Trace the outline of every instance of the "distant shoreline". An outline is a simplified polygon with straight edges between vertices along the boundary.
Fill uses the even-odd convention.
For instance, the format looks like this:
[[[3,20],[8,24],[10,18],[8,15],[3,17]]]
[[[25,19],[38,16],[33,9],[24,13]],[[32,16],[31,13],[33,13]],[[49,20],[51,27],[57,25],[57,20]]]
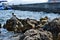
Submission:
[[[60,4],[59,2],[55,3],[42,3],[30,4],[24,4],[18,5],[14,5],[10,6],[14,9],[12,10],[17,10],[30,11],[36,11],[40,12],[38,11],[50,12],[56,13],[60,13],[60,6],[59,8]]]

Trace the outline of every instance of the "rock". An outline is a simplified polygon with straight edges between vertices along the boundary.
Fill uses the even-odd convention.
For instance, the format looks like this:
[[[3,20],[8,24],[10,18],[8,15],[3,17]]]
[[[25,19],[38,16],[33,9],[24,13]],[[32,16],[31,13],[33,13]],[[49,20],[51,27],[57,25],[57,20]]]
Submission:
[[[53,40],[53,36],[51,32],[47,31],[40,31],[40,34],[41,40]],[[42,36],[43,36],[43,37],[42,38]]]
[[[51,33],[46,31],[40,31],[36,29],[29,29],[31,30],[27,30],[24,34],[26,37],[25,36],[24,40],[53,40],[53,37]]]
[[[23,33],[22,35],[21,33],[20,38],[19,40],[22,40],[26,37]]]
[[[11,18],[6,21],[6,25],[5,23],[3,27],[5,28],[9,31],[21,32],[22,27],[23,29],[23,24],[20,22],[16,16],[17,15],[13,15]]]
[[[27,30],[24,34],[26,37],[22,40],[36,40],[40,38],[38,31],[39,30],[29,29],[31,30]]]
[[[36,20],[32,19],[27,19],[29,18],[25,19],[19,19],[15,16],[17,15],[14,15],[14,13],[12,13],[12,17],[6,21],[6,25],[5,23],[3,27],[7,29],[9,31],[19,32],[23,32],[23,33],[27,30],[34,28],[36,27],[34,26],[36,26],[38,22]]]
[[[41,40],[39,38],[33,37],[26,36],[23,40]]]
[[[36,28],[37,24],[38,24],[37,20],[31,19],[27,19],[27,23],[33,27],[31,28]]]
[[[26,18],[28,19],[20,19],[21,23],[25,26],[22,28],[23,33],[24,32],[27,30],[31,29],[36,28],[37,24],[38,24],[37,20]]]
[[[57,40],[58,33],[60,32],[60,18],[56,18],[52,20],[52,21],[45,25],[43,29],[51,32],[53,35],[54,40]]]

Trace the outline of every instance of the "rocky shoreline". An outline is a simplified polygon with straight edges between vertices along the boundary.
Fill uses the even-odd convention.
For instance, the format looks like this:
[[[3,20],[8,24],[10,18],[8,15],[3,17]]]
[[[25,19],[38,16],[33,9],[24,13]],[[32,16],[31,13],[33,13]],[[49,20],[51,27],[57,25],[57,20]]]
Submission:
[[[29,19],[28,17],[27,19],[20,19],[16,17],[16,15],[14,15],[14,13],[12,13],[12,17],[6,21],[6,23],[3,26],[4,29],[7,29],[8,31],[13,31],[16,34],[16,33],[19,33],[19,35],[15,35],[15,36],[13,36],[13,38],[16,38],[15,40],[60,40],[60,18],[56,18],[51,21],[49,21],[49,18],[46,16],[47,17],[42,18],[38,21],[34,19]],[[1,28],[1,24],[0,24],[0,28]],[[22,33],[20,34],[20,33]],[[16,37],[17,36],[17,37]],[[18,38],[18,39],[17,39]]]

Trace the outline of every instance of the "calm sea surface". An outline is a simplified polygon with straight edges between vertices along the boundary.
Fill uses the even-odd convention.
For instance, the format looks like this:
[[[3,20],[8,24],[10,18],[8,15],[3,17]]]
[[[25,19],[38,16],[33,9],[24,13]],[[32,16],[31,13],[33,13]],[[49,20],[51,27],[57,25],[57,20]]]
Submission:
[[[36,12],[26,11],[22,11],[18,10],[20,11],[16,10],[0,10],[0,22],[2,25],[7,22],[6,21],[6,20],[11,18],[12,15],[10,14],[15,13],[16,16],[20,19],[21,18],[22,19],[31,18],[29,19],[34,19],[38,20],[43,17],[48,16],[48,18],[52,19],[51,20],[57,17],[60,17],[60,14],[49,13],[43,12]],[[14,34],[13,32],[9,32],[5,29],[1,28],[0,31],[1,31],[0,36],[0,40],[9,40],[6,38],[8,38],[13,35]],[[11,34],[12,34],[12,35],[11,35]]]

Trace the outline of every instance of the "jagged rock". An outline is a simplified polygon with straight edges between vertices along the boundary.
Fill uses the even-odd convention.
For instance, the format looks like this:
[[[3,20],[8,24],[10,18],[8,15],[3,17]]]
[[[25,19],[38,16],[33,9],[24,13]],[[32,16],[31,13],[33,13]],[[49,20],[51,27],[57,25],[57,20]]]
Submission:
[[[46,31],[40,31],[36,29],[29,29],[31,30],[27,30],[24,34],[26,37],[22,40],[53,40],[52,34],[50,32]]]
[[[8,20],[7,21],[5,27],[6,29],[10,31],[14,31],[18,32],[21,31],[22,27],[23,29],[23,24],[19,21],[14,20],[10,19]]]
[[[5,23],[3,27],[7,29],[9,31],[22,32],[26,32],[24,31],[31,29],[36,27],[34,26],[36,26],[38,22],[36,20],[32,19],[27,19],[29,18],[25,19],[19,19],[16,17],[17,16],[12,13],[12,17],[6,21],[6,25]]]
[[[19,19],[19,22],[13,19],[10,19],[6,21],[6,25],[5,23],[3,27],[10,31],[17,31],[15,30],[20,31],[24,31],[25,32],[27,30],[32,29],[32,25],[28,24],[27,21],[28,20],[23,19]]]
[[[31,28],[36,28],[37,24],[38,26],[38,21],[33,19],[27,19],[27,23],[33,27]]]
[[[6,25],[5,23],[3,27],[7,29],[9,31],[11,31],[20,32],[23,26],[23,25],[18,19],[16,16],[16,15],[11,14],[13,15],[10,19],[6,21]]]
[[[48,31],[52,32],[54,40],[57,40],[58,33],[60,32],[60,18],[56,18],[50,22],[49,23],[45,25],[43,29]]]
[[[22,31],[26,32],[24,31],[31,29],[36,28],[36,27],[38,23],[38,21],[37,20],[26,18],[28,19],[22,19],[20,20],[21,22],[24,26],[22,29]]]

